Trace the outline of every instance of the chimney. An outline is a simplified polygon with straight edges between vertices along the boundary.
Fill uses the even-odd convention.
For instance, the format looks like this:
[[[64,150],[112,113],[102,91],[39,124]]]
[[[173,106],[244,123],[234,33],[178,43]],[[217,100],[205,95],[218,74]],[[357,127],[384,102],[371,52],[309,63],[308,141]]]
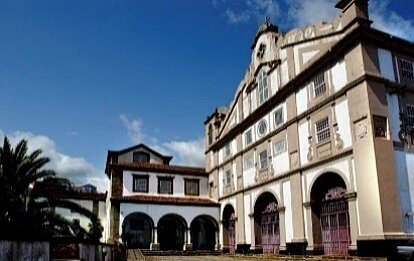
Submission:
[[[357,23],[362,25],[369,26],[373,22],[369,20],[368,5],[368,1],[370,0],[341,0],[334,6],[337,8],[342,10],[342,16],[341,18],[343,27],[349,26],[352,24]]]

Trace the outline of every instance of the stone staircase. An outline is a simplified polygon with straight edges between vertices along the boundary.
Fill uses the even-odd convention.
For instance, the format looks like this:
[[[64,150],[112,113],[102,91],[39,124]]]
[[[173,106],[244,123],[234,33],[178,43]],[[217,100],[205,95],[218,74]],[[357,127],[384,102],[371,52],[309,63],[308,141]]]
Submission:
[[[144,257],[147,256],[205,256],[210,255],[208,256],[221,255],[222,251],[202,250],[177,250],[165,251],[155,250],[141,249],[140,251]]]
[[[140,250],[141,249],[128,249],[127,254],[127,260],[130,261],[145,261],[145,257],[144,256]]]

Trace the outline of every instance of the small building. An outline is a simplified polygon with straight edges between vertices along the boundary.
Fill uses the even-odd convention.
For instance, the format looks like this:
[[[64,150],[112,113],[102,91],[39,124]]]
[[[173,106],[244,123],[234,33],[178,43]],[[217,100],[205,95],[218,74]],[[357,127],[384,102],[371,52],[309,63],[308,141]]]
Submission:
[[[368,0],[341,0],[336,5],[342,12],[330,22],[321,22],[284,33],[267,20],[260,27],[251,46],[251,61],[235,92],[234,98],[227,107],[217,109],[205,120],[206,170],[209,175],[210,195],[220,203],[220,241],[225,249],[232,251],[238,246],[250,246],[251,251],[267,253],[316,254],[350,254],[384,256],[394,252],[397,245],[414,237],[414,44],[372,28],[368,10]]]
[[[160,250],[213,250],[219,248],[219,204],[210,198],[208,194],[208,175],[203,168],[170,165],[171,157],[163,155],[142,144],[117,151],[108,151],[106,166],[105,172],[110,180],[106,202],[108,220],[105,229],[106,236],[108,243],[123,242],[129,248]]]

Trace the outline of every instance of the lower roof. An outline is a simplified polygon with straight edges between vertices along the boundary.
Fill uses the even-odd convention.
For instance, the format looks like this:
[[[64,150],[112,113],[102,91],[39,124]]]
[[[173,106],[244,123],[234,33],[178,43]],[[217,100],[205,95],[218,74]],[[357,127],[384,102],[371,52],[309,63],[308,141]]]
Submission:
[[[164,205],[180,205],[201,206],[208,206],[219,207],[220,204],[208,198],[196,197],[182,197],[166,196],[144,195],[130,195],[132,196],[112,197],[110,201],[115,201],[123,203],[144,203]]]

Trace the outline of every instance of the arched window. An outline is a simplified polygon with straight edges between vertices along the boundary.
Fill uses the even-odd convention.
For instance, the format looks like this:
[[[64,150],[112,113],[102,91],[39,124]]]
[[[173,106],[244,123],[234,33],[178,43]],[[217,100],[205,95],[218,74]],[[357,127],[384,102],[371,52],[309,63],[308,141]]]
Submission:
[[[138,152],[134,152],[133,155],[133,162],[136,163],[142,163],[149,162],[150,158],[150,156],[147,152],[139,151]]]
[[[259,105],[260,105],[265,102],[268,98],[269,97],[268,92],[268,88],[267,73],[263,70],[262,70],[259,75],[257,82],[258,82],[258,87],[259,101]]]
[[[208,130],[208,144],[211,145],[213,141],[213,129],[212,124],[210,124]]]

